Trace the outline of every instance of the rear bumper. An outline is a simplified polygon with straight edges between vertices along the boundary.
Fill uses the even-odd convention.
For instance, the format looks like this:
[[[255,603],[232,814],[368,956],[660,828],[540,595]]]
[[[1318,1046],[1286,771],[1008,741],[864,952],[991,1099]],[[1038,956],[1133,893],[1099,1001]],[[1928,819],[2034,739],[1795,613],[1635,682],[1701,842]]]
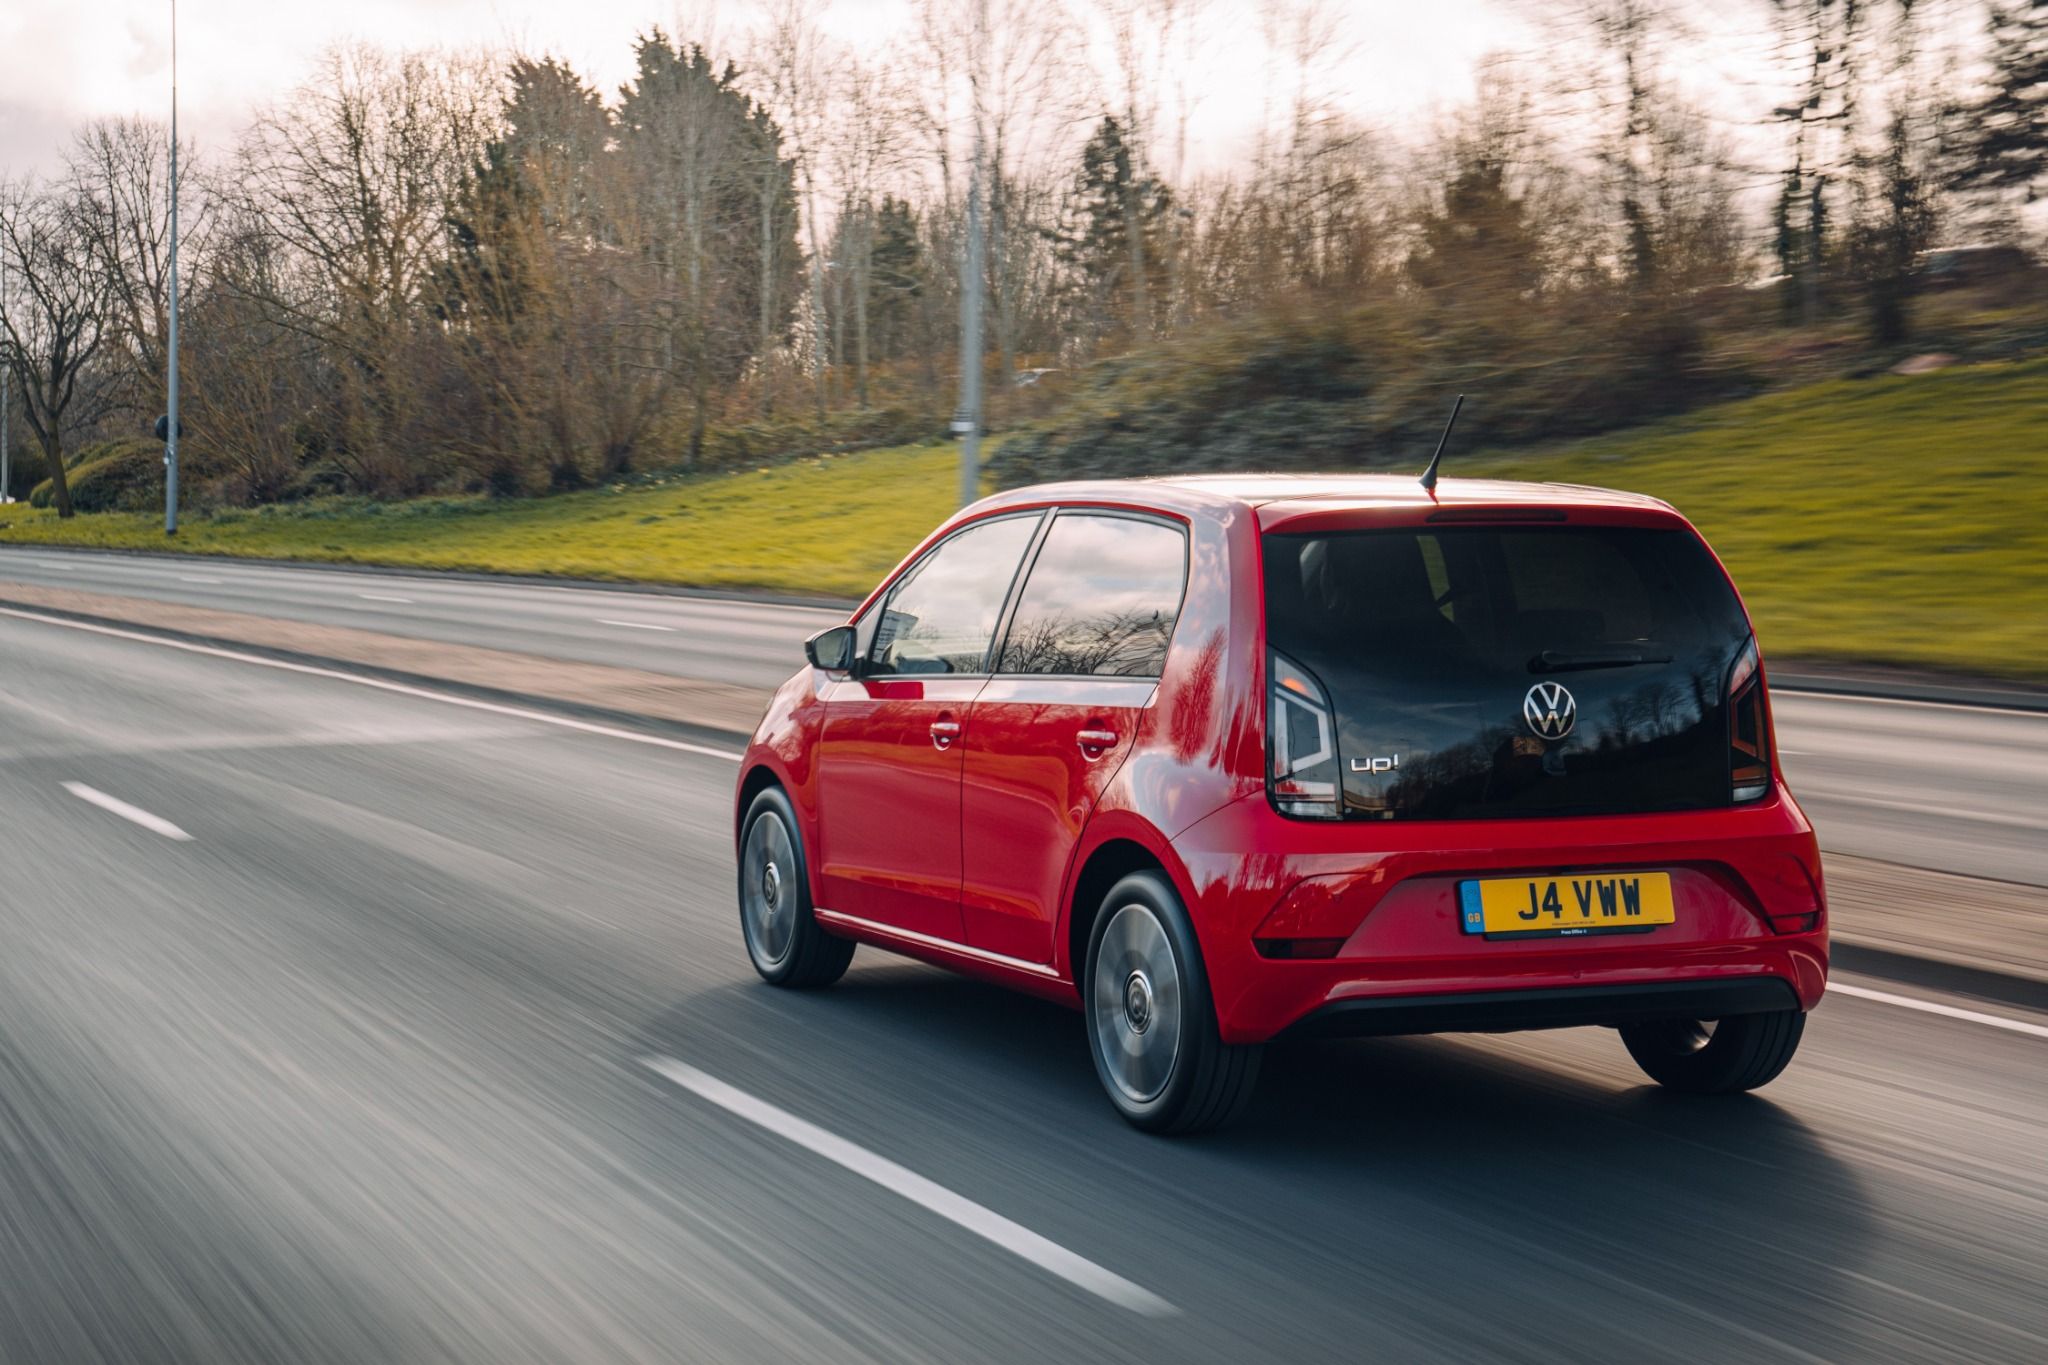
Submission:
[[[1660,1018],[1707,1020],[1799,1008],[1800,1000],[1788,982],[1774,975],[1734,980],[1659,982],[1620,986],[1597,986],[1344,999],[1322,1006],[1284,1031],[1287,1037],[1346,1037],[1459,1032],[1496,1032],[1625,1023]]]
[[[1273,811],[1260,793],[1217,811],[1173,838],[1224,1041],[1253,1044],[1293,1030],[1380,1033],[1505,1030],[1616,1022],[1655,1015],[1706,1019],[1761,1010],[1814,1007],[1825,989],[1828,955],[1825,899],[1815,836],[1797,804],[1782,789],[1755,805],[1732,809],[1591,819],[1343,824],[1289,820]],[[1678,921],[1650,932],[1502,940],[1463,933],[1456,891],[1460,880],[1491,876],[1560,875],[1634,869],[1669,873]],[[1299,957],[1275,954],[1274,943],[1290,940],[1315,948]]]

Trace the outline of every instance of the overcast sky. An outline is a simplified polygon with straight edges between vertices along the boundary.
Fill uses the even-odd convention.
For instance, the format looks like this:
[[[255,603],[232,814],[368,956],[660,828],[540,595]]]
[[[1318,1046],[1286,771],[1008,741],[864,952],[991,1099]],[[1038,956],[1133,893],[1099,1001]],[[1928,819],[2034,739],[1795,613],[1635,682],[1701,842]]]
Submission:
[[[631,39],[654,24],[733,53],[759,12],[749,0],[497,0],[183,0],[178,9],[181,128],[206,151],[225,153],[253,108],[290,91],[322,46],[359,37],[393,48],[432,46],[508,49],[566,57],[610,97],[629,73]],[[73,127],[97,115],[168,112],[170,0],[0,0],[0,176],[54,168]],[[1414,125],[1470,97],[1475,62],[1492,51],[1548,48],[1537,75],[1568,75],[1573,60],[1531,22],[1535,0],[1328,0],[1344,18],[1340,100],[1351,112],[1381,127]],[[1210,0],[1190,138],[1196,167],[1232,162],[1245,150],[1262,113],[1266,65],[1256,0]],[[1776,74],[1759,62],[1765,0],[1699,0],[1680,7],[1695,34],[1670,72],[1696,101],[1721,111],[1739,140],[1771,102]],[[830,0],[824,21],[844,42],[873,56],[902,50],[911,0]]]
[[[313,53],[338,39],[366,38],[387,46],[479,46],[564,55],[609,95],[629,74],[631,40],[654,23],[693,38],[709,26],[731,47],[757,12],[744,0],[685,6],[680,24],[675,0],[201,0],[183,0],[179,7],[180,126],[204,146],[223,151],[254,106],[285,93],[304,76]],[[168,112],[170,0],[0,0],[0,174],[50,168],[76,124],[96,115]],[[1383,121],[1455,103],[1469,93],[1474,59],[1529,36],[1511,3],[1489,0],[1356,0],[1348,6],[1347,102],[1363,116]],[[1246,136],[1260,114],[1262,58],[1255,0],[1213,0],[1208,49],[1194,131],[1200,144],[1219,151]],[[908,0],[831,0],[825,22],[845,41],[874,55],[884,53],[907,20]]]

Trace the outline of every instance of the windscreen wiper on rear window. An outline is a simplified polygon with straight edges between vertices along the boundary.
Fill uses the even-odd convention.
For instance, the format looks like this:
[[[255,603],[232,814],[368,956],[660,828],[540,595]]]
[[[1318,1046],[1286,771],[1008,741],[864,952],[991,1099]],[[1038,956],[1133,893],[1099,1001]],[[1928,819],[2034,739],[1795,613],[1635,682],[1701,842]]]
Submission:
[[[1543,650],[1529,660],[1529,671],[1539,673],[1586,670],[1672,662],[1670,654],[1648,652],[1640,648],[1580,651]]]

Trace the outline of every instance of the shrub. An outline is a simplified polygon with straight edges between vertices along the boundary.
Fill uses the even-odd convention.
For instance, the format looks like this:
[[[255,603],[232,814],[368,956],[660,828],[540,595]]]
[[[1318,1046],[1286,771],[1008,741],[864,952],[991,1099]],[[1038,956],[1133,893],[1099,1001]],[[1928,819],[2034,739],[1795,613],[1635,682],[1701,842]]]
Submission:
[[[833,411],[820,420],[813,412],[764,421],[713,427],[706,432],[702,463],[709,468],[728,468],[787,457],[843,452],[917,443],[939,435],[942,424],[932,414],[905,407]]]
[[[1484,325],[1400,296],[1345,308],[1283,305],[1090,367],[1079,376],[1065,412],[1011,436],[991,459],[991,472],[1001,486],[1072,477],[1126,477],[1199,470],[1344,470],[1421,467],[1459,389],[1471,395],[1458,424],[1461,444],[1509,445],[1588,435],[1741,390],[1742,375],[1639,363],[1643,321],[1625,316],[1567,319],[1524,311],[1486,319]]]
[[[83,513],[156,510],[164,500],[163,446],[149,439],[128,439],[86,448],[93,456],[68,469],[68,481],[74,510]],[[184,445],[180,451],[181,487],[197,494],[218,472],[203,447]],[[54,493],[52,481],[46,478],[31,492],[31,506],[51,507]]]

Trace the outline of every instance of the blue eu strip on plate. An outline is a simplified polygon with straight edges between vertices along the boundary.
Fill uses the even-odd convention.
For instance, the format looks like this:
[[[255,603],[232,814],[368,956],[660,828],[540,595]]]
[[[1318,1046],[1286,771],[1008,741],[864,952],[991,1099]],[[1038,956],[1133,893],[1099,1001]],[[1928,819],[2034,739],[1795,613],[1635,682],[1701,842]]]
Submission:
[[[1462,929],[1465,934],[1484,934],[1485,928],[1481,900],[1480,885],[1475,881],[1465,881],[1458,884]]]

